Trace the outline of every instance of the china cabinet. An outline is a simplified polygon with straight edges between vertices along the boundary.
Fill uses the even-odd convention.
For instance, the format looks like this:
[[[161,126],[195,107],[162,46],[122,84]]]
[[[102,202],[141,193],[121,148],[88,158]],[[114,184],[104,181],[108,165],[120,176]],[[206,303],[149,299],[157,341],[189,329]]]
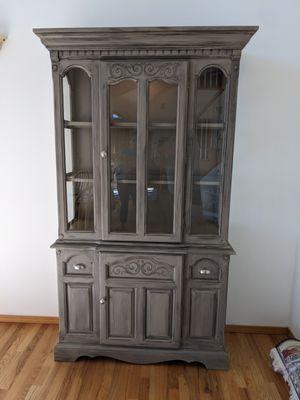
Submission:
[[[172,360],[199,361],[209,368],[228,368],[228,356],[224,346],[224,330],[229,259],[234,252],[227,239],[239,63],[242,50],[258,27],[171,27],[167,28],[128,28],[34,29],[36,33],[50,52],[54,86],[59,222],[59,238],[53,245],[57,253],[59,296],[60,336],[54,353],[57,361],[74,360],[81,356],[106,356],[137,363],[148,363]]]

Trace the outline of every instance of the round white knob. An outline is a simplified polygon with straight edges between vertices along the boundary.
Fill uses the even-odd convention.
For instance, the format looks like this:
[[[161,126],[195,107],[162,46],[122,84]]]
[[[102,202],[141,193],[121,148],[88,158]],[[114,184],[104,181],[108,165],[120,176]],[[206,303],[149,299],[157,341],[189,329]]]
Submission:
[[[107,156],[107,152],[103,150],[102,152],[101,150],[100,156],[101,154],[101,158],[106,158]]]

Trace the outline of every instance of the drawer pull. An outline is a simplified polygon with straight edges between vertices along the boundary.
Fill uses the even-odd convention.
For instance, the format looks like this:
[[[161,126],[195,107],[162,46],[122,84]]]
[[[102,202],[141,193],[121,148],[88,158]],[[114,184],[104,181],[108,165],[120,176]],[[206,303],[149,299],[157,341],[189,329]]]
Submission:
[[[86,266],[82,264],[78,264],[73,266],[74,270],[78,271],[81,270],[86,269]]]
[[[100,304],[105,304],[106,300],[105,298],[101,298],[100,300]]]
[[[211,274],[211,271],[208,269],[200,269],[199,272],[201,275],[207,275]]]

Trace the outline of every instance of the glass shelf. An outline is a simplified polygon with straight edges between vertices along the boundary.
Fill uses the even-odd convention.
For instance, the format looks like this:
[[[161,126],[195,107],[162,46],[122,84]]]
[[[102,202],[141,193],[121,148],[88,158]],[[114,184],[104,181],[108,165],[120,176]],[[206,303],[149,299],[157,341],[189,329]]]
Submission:
[[[220,186],[220,182],[212,181],[194,181],[193,184],[199,186],[205,185],[210,186]]]
[[[128,129],[137,128],[137,123],[131,122],[111,122],[110,127],[110,128],[114,129]],[[160,130],[164,129],[168,129],[168,130],[172,129],[176,129],[176,123],[169,123],[164,122],[160,123],[153,123],[149,124],[148,128],[149,130],[160,129]]]
[[[151,185],[164,184],[174,184],[174,181],[164,180],[151,180],[147,182]],[[136,183],[136,180],[130,180],[123,179],[119,180],[113,180],[110,182],[115,182],[117,184],[119,183],[134,184]]]
[[[69,121],[65,120],[64,123],[64,127],[69,129],[72,128],[91,128],[92,126],[92,122],[74,121]]]
[[[199,129],[204,129],[202,128],[211,129],[224,129],[225,126],[224,123],[212,122],[200,122],[196,124],[196,128]]]
[[[66,174],[66,181],[71,182],[93,182],[93,178],[92,173],[88,172],[79,172],[73,173],[75,172],[70,172]]]

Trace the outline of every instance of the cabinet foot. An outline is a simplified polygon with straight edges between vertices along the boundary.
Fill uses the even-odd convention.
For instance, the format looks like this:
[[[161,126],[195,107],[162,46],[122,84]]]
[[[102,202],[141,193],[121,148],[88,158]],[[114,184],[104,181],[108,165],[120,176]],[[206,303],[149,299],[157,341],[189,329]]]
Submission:
[[[155,349],[114,347],[98,345],[85,345],[72,343],[58,343],[54,350],[54,357],[55,361],[59,361],[72,362],[82,356],[95,357],[99,356],[112,358],[126,362],[137,364],[148,364],[159,363],[169,361],[184,361],[189,363],[194,362],[198,362],[202,364],[208,369],[212,369],[227,370],[229,366],[228,353],[223,350],[215,350],[205,351],[186,349]]]

